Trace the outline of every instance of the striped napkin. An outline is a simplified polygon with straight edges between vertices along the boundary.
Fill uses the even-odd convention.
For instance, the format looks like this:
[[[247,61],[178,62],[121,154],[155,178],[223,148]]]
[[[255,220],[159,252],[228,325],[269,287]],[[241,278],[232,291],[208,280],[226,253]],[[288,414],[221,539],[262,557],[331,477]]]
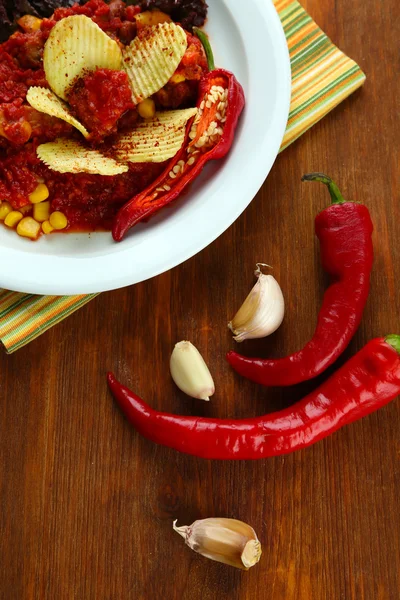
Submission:
[[[365,76],[357,64],[340,51],[316,24],[296,0],[273,0],[283,25],[289,47],[292,73],[292,95],[289,119],[281,150],[288,146],[364,83]],[[0,289],[0,340],[8,353],[12,353],[31,341],[90,301],[96,295],[58,297],[54,296],[38,296],[12,292]]]

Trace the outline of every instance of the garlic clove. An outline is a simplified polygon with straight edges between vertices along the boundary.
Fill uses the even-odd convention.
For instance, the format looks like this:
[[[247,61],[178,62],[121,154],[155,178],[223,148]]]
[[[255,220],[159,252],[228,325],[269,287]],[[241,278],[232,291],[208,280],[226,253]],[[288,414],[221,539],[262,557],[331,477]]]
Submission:
[[[196,552],[212,560],[233,566],[243,570],[247,570],[259,561],[262,552],[261,545],[253,528],[242,521],[224,518],[209,518],[196,521],[190,526],[176,527],[177,520],[173,524],[174,530],[182,536],[189,547]]]
[[[207,365],[200,353],[195,346],[188,341],[183,341],[176,344],[171,356],[170,363],[170,370],[172,378],[181,391],[194,398],[201,399],[207,401],[215,392],[215,387],[214,382]]]
[[[285,303],[281,288],[275,278],[271,275],[265,275],[261,271],[262,264],[258,264],[256,274],[258,280],[249,294],[241,307],[233,319],[228,325],[229,329],[233,332],[235,341],[240,342],[249,339],[256,339],[265,337],[275,332],[282,323],[285,312]]]

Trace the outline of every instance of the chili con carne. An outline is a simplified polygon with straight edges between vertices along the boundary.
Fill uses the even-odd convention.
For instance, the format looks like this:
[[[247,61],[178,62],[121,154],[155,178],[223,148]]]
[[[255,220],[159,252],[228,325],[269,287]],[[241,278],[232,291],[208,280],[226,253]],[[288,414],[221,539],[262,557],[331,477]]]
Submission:
[[[289,453],[309,446],[331,434],[343,426],[363,417],[384,406],[400,394],[400,335],[372,340],[316,390],[294,405],[281,411],[260,417],[240,420],[203,418],[168,414],[155,411],[136,395],[117,381],[113,374],[108,373],[108,383],[113,396],[130,422],[143,436],[156,443],[170,447],[182,452],[209,459],[260,459]]]
[[[322,266],[332,279],[332,284],[325,293],[316,328],[313,337],[300,351],[281,359],[269,359],[249,358],[232,351],[227,356],[228,362],[239,374],[251,380],[266,386],[289,386],[314,378],[335,362],[349,344],[360,323],[370,289],[370,277],[373,261],[373,250],[372,239],[373,225],[367,207],[361,204],[345,201],[335,183],[328,176],[318,173],[303,176],[304,181],[320,181],[327,185],[333,204],[317,215],[315,222],[316,235],[320,241]]]

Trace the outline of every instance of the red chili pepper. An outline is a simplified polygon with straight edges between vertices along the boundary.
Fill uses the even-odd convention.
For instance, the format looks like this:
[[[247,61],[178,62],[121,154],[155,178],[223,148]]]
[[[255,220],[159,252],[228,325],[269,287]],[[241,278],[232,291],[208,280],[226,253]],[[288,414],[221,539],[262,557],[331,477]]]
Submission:
[[[335,183],[326,175],[315,173],[302,177],[307,181],[320,181],[327,185],[332,199],[332,205],[317,215],[315,222],[316,235],[320,241],[322,265],[325,271],[331,276],[332,284],[325,293],[315,332],[312,338],[300,351],[281,359],[262,359],[245,357],[233,351],[227,354],[227,359],[231,366],[241,375],[251,380],[266,386],[289,386],[315,377],[328,368],[345,350],[359,326],[370,289],[370,277],[373,261],[373,251],[372,238],[373,226],[368,209],[364,205],[345,201]]]
[[[258,459],[289,453],[309,446],[331,434],[343,426],[363,417],[384,406],[400,394],[400,336],[373,339],[358,353],[316,390],[294,405],[281,411],[260,417],[240,420],[203,418],[168,414],[153,410],[136,395],[117,381],[113,374],[108,373],[108,384],[115,399],[130,422],[142,435],[152,441],[195,456],[211,459]]]
[[[186,139],[182,148],[159,178],[145,190],[133,198],[121,208],[115,219],[112,232],[114,240],[120,241],[130,228],[176,199],[182,192],[201,172],[208,161],[223,158],[229,151],[232,145],[237,124],[245,104],[245,100],[243,88],[231,72],[221,69],[214,69],[211,49],[205,35],[202,33],[201,40],[206,47],[209,66],[212,70],[203,77],[199,85],[198,116],[188,124]]]

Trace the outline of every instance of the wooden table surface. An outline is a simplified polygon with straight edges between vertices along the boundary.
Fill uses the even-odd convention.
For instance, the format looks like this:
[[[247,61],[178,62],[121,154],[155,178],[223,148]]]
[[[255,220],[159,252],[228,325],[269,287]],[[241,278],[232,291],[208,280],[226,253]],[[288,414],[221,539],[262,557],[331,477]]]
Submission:
[[[303,0],[303,4],[332,39],[363,67],[367,75],[366,87],[350,98],[279,157],[266,183],[250,207],[221,238],[192,260],[162,276],[129,289],[104,294],[74,315],[13,356],[0,355],[0,599],[5,600],[220,600],[397,600],[400,596],[400,400],[312,447],[289,456],[255,462],[215,462],[200,460],[149,444],[134,432],[114,404],[106,387],[105,372],[110,369],[156,407],[174,412],[237,417],[261,414],[291,403],[316,386],[317,382],[283,390],[262,388],[233,376],[224,359],[225,351],[234,346],[225,326],[253,284],[253,267],[258,260],[272,264],[287,301],[287,316],[280,331],[267,340],[243,346],[244,352],[280,356],[301,347],[312,334],[325,284],[313,231],[314,215],[329,203],[324,186],[300,183],[303,172],[325,170],[335,178],[348,198],[366,202],[374,218],[376,258],[372,280],[372,291],[362,324],[343,361],[374,336],[400,331],[399,142],[399,13],[397,0]],[[207,560],[190,551],[172,530],[173,518],[183,525],[208,516],[230,516],[252,523],[264,545],[260,564],[246,573]],[[175,388],[169,377],[168,362],[173,343],[188,338],[201,349],[215,376],[218,390],[210,405],[188,399]]]

